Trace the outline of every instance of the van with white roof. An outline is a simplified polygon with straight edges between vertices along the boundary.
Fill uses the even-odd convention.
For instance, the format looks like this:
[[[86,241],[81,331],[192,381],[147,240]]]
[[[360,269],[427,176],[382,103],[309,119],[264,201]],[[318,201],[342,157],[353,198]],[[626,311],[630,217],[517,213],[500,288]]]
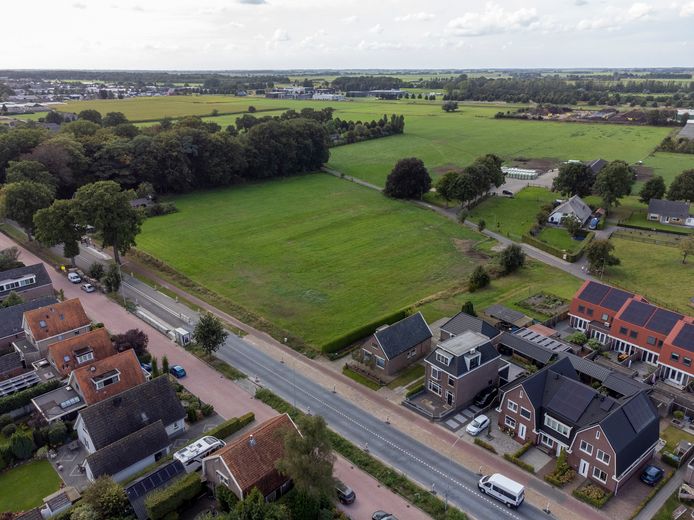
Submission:
[[[478,486],[481,492],[490,496],[502,502],[508,506],[515,508],[521,505],[524,500],[524,486],[500,474],[496,473],[491,475],[483,476],[479,481]]]

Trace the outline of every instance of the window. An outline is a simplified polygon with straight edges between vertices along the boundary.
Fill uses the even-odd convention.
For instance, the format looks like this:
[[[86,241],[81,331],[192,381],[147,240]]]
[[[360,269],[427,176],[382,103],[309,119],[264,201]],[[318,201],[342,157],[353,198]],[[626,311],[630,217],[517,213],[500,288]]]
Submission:
[[[598,430],[596,430],[596,434],[595,436],[596,440],[599,439],[600,439],[600,431]]]
[[[632,338],[636,339],[638,336],[638,332],[634,330],[631,330],[629,333],[630,338]]]
[[[455,379],[451,376],[449,374],[448,381],[448,385],[452,387],[453,386],[455,385]]]
[[[599,449],[598,450],[596,456],[596,458],[605,464],[609,464],[610,462],[610,455]]]
[[[608,314],[604,313],[603,313],[601,317],[601,319],[603,322],[607,322],[609,319],[609,318]]]
[[[691,365],[691,359],[686,357],[682,359],[685,366],[690,367]]]
[[[432,367],[431,370],[431,379],[436,380],[438,381],[440,377],[440,371],[438,368]]]
[[[588,316],[593,316],[594,312],[592,308],[587,308],[587,312]]]
[[[521,406],[520,413],[521,417],[522,417],[529,420],[531,417],[531,412],[528,410],[522,407]]]
[[[408,359],[416,356],[417,350],[416,348],[412,348],[408,353],[407,357]]]
[[[117,369],[114,372],[107,375],[101,376],[98,380],[91,379],[95,385],[97,390],[101,389],[112,384],[116,383],[120,381],[120,373]]]
[[[508,416],[505,416],[504,424],[508,427],[510,428],[514,428],[515,430],[516,424],[516,420]]]
[[[619,330],[619,333],[623,335],[626,335],[628,331],[627,328],[622,326]]]
[[[436,361],[437,361],[447,366],[449,366],[451,359],[451,357],[450,357],[441,351],[437,351],[435,357]]]
[[[570,432],[571,428],[558,421],[550,416],[546,414],[544,420],[544,425],[553,430],[559,433],[564,436],[568,437]]]
[[[582,313],[586,312],[585,311],[585,306],[581,305],[578,306],[578,311]]]
[[[550,448],[553,448],[554,444],[554,440],[542,433],[541,438],[541,443],[546,446]]]
[[[607,474],[599,468],[594,466],[593,468],[592,475],[596,480],[598,480],[603,483],[606,483],[607,479]]]
[[[226,486],[228,486],[229,482],[229,480],[226,475],[217,470],[216,473],[217,476],[220,482],[221,483]]]
[[[385,366],[385,359],[381,357],[377,356],[375,356],[376,360],[376,363],[377,367],[383,369]]]
[[[580,450],[587,454],[592,455],[593,451],[593,445],[589,443],[588,444],[585,440],[581,440],[580,445]]]
[[[671,352],[671,359],[674,361],[678,361],[679,359],[679,354],[673,352],[672,354]]]
[[[94,358],[93,352],[87,352],[86,354],[80,355],[76,357],[77,363],[80,364],[93,360]]]
[[[441,386],[437,383],[433,381],[429,380],[428,385],[429,390],[438,395],[441,396],[442,394]]]
[[[650,345],[655,345],[656,343],[656,338],[652,336],[648,336],[646,342]]]
[[[471,357],[465,356],[467,357],[468,365],[468,370],[472,370],[479,366],[480,364],[481,355],[477,353],[477,355]]]
[[[363,357],[365,362],[367,362],[372,358],[373,354],[369,350],[363,349]]]
[[[658,340],[657,347],[660,348],[663,346],[663,340]]]
[[[518,410],[518,404],[510,400],[508,400],[507,404],[507,408],[513,412],[517,412]]]

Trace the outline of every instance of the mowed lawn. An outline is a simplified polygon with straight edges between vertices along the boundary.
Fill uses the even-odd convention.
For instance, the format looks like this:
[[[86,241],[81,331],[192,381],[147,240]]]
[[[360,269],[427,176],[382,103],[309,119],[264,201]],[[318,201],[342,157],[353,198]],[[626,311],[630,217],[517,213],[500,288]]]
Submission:
[[[653,174],[663,176],[666,186],[669,186],[676,176],[688,169],[694,169],[694,155],[690,154],[658,152],[644,160],[644,165],[653,169]],[[638,183],[634,192],[637,193],[642,183]]]
[[[28,510],[41,504],[43,498],[58,490],[60,486],[60,478],[48,461],[42,460],[24,464],[11,470],[0,473],[0,512],[19,512]]]
[[[386,198],[379,193],[325,174],[312,174],[304,176],[176,197],[178,213],[146,220],[137,241],[139,248],[163,260],[195,281],[291,331],[316,346],[396,310],[412,305],[424,297],[464,283],[477,262],[464,252],[480,235],[432,212]]]

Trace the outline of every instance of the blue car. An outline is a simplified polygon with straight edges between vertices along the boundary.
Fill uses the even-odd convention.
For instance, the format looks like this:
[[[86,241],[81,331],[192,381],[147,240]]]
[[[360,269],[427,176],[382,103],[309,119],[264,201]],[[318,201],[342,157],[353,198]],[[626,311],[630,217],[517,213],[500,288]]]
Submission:
[[[655,486],[664,476],[664,472],[661,468],[652,465],[648,465],[644,470],[640,477],[641,481],[651,486]]]
[[[600,221],[600,219],[596,217],[595,217],[593,218],[592,218],[589,224],[589,228],[590,230],[594,230],[598,228],[597,227]]]
[[[140,364],[142,368],[143,369],[149,373],[153,372],[152,371],[152,367],[150,363],[146,363],[142,362]]]
[[[171,375],[172,375],[178,379],[182,378],[186,376],[186,372],[184,368],[179,365],[175,365],[171,367],[169,371]]]

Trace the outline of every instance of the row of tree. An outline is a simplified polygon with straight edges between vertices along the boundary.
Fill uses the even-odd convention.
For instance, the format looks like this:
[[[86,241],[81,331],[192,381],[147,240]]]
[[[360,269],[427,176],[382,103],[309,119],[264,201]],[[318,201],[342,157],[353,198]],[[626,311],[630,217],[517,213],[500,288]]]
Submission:
[[[682,137],[667,136],[661,143],[658,149],[662,151],[678,153],[694,154],[694,139],[690,139]]]
[[[583,197],[591,194],[595,194],[601,197],[606,208],[620,204],[618,200],[630,193],[635,179],[635,172],[626,162],[618,160],[611,162],[602,168],[597,175],[586,164],[577,162],[565,163],[561,165],[558,175],[554,180],[552,189],[561,193],[566,196],[577,195]]]

